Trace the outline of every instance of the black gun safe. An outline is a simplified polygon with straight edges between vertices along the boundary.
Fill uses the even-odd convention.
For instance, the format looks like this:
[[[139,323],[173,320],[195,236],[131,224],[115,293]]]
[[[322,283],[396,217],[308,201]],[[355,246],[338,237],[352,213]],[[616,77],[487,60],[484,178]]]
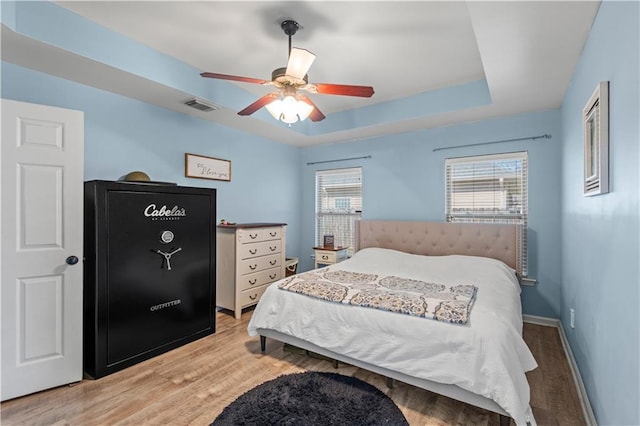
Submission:
[[[168,184],[140,183],[96,180],[85,182],[84,263],[84,372],[94,378],[99,378],[215,332],[215,250],[216,194],[215,189],[184,187]]]

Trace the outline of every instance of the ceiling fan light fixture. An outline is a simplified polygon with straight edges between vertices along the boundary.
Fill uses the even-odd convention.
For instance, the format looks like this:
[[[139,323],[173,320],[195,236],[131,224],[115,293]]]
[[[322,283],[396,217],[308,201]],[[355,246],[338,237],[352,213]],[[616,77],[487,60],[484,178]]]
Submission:
[[[275,119],[288,124],[292,124],[298,121],[303,121],[309,117],[314,108],[314,107],[304,102],[297,99],[292,95],[286,95],[275,100],[265,106],[268,111]]]
[[[304,80],[306,74],[316,57],[316,55],[305,49],[293,48],[290,53],[289,60],[285,71],[286,75],[293,77],[300,80]]]
[[[289,39],[288,60],[287,67],[278,68],[273,71],[271,81],[247,77],[207,72],[200,73],[202,77],[274,86],[281,91],[266,94],[237,113],[241,116],[248,116],[265,107],[275,119],[290,124],[310,118],[314,123],[326,118],[309,97],[297,93],[297,90],[315,94],[338,95],[364,97],[371,97],[374,93],[373,87],[367,86],[320,83],[309,84],[307,72],[315,59],[316,55],[305,49],[291,47],[292,37],[300,27],[296,21],[286,20],[281,23],[281,27]]]

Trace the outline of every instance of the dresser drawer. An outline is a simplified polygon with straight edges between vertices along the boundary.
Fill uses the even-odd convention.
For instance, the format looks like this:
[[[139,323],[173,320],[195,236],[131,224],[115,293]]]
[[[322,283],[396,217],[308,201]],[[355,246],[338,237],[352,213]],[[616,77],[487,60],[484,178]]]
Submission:
[[[264,285],[259,287],[245,290],[242,291],[240,295],[240,303],[241,307],[245,307],[257,304],[260,298],[265,291],[268,285]]]
[[[243,290],[258,287],[262,285],[271,283],[282,278],[283,278],[282,271],[283,268],[279,267],[274,268],[251,274],[245,275],[238,277],[238,289]]]
[[[276,267],[281,265],[282,257],[281,253],[277,253],[277,254],[246,259],[239,261],[238,266],[238,273],[241,275],[251,274],[268,269]]]
[[[246,259],[274,254],[281,253],[282,249],[282,240],[274,240],[272,241],[268,241],[244,244],[238,246],[238,257],[241,259]]]
[[[238,232],[238,240],[241,244],[281,239],[282,235],[282,230],[281,226],[276,228],[258,228],[240,229]]]

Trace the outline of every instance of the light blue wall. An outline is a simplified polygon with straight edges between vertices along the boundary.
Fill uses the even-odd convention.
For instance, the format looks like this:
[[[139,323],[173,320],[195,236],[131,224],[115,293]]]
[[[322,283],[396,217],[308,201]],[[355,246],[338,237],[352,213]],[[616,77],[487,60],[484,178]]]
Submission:
[[[562,234],[561,319],[575,357],[598,423],[602,425],[640,425],[640,351],[639,282],[640,239],[639,189],[640,93],[639,43],[640,11],[639,2],[618,2],[604,1],[601,6],[562,106],[562,187],[561,224]],[[584,198],[581,185],[583,171],[582,148],[583,135],[581,117],[582,109],[600,81],[610,81],[610,194]],[[569,311],[575,308],[576,322],[575,330],[569,327]]]
[[[299,203],[295,195],[301,191],[298,177],[300,149],[257,137],[223,126],[66,80],[2,62],[2,98],[85,111],[85,180],[99,179],[116,180],[132,170],[144,170],[152,180],[174,182],[183,186],[217,188],[217,217],[238,222],[283,222],[288,224],[287,255],[296,257],[299,250],[297,237],[300,233]],[[184,156],[186,152],[230,160],[232,165],[232,180],[228,182],[188,178],[184,177]]]
[[[316,170],[359,166],[363,167],[363,219],[429,220],[444,221],[444,158],[518,151],[527,151],[529,158],[529,201],[530,275],[539,281],[535,286],[523,288],[523,311],[528,314],[558,318],[560,302],[559,282],[560,278],[560,263],[558,253],[560,229],[560,139],[561,135],[559,110],[504,118],[341,144],[322,145],[303,149],[301,163],[302,194],[301,216],[302,230],[300,270],[309,270],[313,265],[311,258],[315,235],[314,184]],[[553,138],[533,141],[512,142],[456,149],[432,151],[437,148],[541,135],[550,133]],[[368,159],[310,165],[305,163],[363,156],[373,157]]]

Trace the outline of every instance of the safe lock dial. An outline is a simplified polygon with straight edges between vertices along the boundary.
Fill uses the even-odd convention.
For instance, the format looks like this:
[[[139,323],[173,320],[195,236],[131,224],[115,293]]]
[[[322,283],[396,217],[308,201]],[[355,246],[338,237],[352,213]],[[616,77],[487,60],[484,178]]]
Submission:
[[[166,230],[164,231],[162,231],[160,237],[160,241],[165,244],[171,243],[173,241],[174,237],[174,235],[172,231]]]

